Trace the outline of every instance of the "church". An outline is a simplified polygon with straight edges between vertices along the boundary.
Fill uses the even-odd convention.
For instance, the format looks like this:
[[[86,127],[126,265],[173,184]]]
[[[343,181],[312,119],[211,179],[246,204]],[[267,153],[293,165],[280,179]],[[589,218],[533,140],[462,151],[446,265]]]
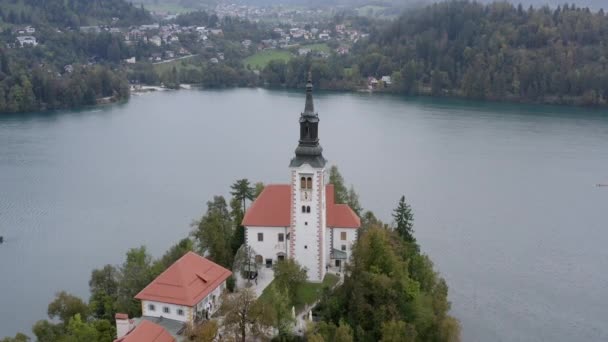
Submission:
[[[245,242],[256,254],[256,261],[270,267],[275,263],[286,258],[291,258],[307,269],[309,281],[321,282],[329,268],[342,268],[350,256],[353,244],[356,240],[361,220],[347,204],[335,204],[333,184],[328,184],[328,177],[326,168],[327,162],[322,154],[323,150],[319,142],[319,117],[314,108],[312,87],[310,76],[306,88],[305,111],[301,113],[299,121],[300,126],[299,143],[289,165],[289,183],[267,185],[245,214],[242,224],[245,228]]]

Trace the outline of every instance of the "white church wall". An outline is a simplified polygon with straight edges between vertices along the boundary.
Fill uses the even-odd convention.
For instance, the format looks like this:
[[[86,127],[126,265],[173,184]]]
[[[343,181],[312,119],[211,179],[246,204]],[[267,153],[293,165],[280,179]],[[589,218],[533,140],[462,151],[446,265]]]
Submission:
[[[353,246],[357,238],[357,229],[351,228],[333,228],[333,238],[332,241],[328,242],[328,245],[330,245],[330,249],[332,248],[343,251],[347,252],[347,261],[350,260],[351,255]],[[331,228],[328,228],[328,231],[332,230]],[[341,239],[344,237],[346,239]]]
[[[254,250],[256,255],[261,255],[263,259],[262,261],[265,265],[267,259],[272,259],[273,264],[277,262],[279,253],[288,254],[287,251],[288,246],[287,243],[287,233],[289,232],[288,227],[246,227],[246,243]],[[259,233],[263,234],[263,241],[258,241],[258,235]],[[279,242],[279,234],[283,234],[283,242]]]

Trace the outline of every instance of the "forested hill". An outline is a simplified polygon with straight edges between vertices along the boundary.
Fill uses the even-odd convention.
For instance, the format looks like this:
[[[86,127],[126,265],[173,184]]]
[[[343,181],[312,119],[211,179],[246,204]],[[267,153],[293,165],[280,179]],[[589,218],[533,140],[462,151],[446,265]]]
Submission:
[[[451,95],[482,99],[491,99],[557,103],[605,104],[608,97],[608,16],[602,11],[597,12],[565,5],[554,10],[547,8],[534,9],[503,3],[483,5],[466,1],[454,1],[435,4],[420,10],[408,12],[384,29],[378,30],[364,46],[360,46],[361,61],[358,65],[363,75],[393,74],[396,90],[405,93],[431,93],[435,95]]]
[[[90,25],[109,24],[118,19],[118,24],[130,25],[139,24],[150,21],[149,13],[140,7],[136,7],[123,0],[0,0],[0,15],[5,23],[16,24],[31,24],[38,25],[47,23],[64,27],[76,27]]]

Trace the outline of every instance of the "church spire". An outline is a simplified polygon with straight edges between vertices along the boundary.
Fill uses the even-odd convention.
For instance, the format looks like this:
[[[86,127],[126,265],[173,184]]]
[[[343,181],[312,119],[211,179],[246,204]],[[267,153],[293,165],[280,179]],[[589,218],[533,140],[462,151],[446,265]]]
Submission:
[[[304,113],[310,114],[314,114],[314,106],[312,92],[313,87],[312,82],[312,74],[310,71],[308,74],[308,78],[306,88],[306,100]]]
[[[304,111],[301,114],[299,122],[300,124],[300,137],[298,146],[295,152],[296,157],[292,159],[290,165],[292,167],[298,167],[305,163],[306,163],[316,168],[322,168],[325,166],[326,162],[322,154],[323,150],[319,143],[318,134],[318,129],[319,119],[318,114],[314,112],[314,107],[312,91],[313,87],[311,74],[309,71],[306,89],[306,99]]]

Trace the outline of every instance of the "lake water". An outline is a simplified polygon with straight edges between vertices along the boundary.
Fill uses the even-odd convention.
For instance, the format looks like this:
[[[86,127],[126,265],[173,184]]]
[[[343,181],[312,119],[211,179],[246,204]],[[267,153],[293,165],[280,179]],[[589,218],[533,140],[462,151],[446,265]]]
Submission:
[[[315,100],[321,118],[320,136],[326,158],[339,166],[347,182],[356,185],[363,206],[387,221],[402,193],[414,209],[416,237],[449,283],[453,314],[463,323],[463,341],[608,341],[608,187],[600,188],[594,184],[608,181],[608,115],[599,111],[570,108],[487,104],[358,94],[317,94]],[[88,299],[88,282],[92,268],[121,263],[128,248],[145,244],[156,257],[190,231],[190,223],[202,215],[206,202],[215,194],[226,194],[233,180],[246,177],[253,181],[288,182],[288,165],[298,140],[298,117],[304,106],[304,93],[241,89],[221,91],[181,91],[135,96],[129,103],[88,111],[6,116],[0,116],[0,233],[6,240],[0,247],[0,337],[28,330],[35,321],[46,317],[46,307],[58,290],[65,290]]]

